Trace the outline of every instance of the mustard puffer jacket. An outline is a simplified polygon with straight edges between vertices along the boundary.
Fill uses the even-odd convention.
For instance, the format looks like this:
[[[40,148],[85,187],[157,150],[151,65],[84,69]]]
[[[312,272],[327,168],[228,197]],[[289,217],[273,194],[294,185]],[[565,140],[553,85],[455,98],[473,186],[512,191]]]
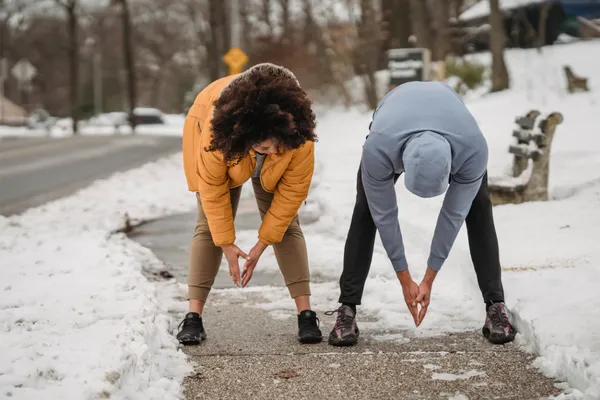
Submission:
[[[241,185],[250,179],[256,165],[256,156],[253,150],[236,165],[230,166],[226,164],[221,153],[204,151],[211,143],[211,121],[213,113],[213,104],[225,87],[233,82],[241,74],[237,74],[220,79],[207,86],[196,98],[186,117],[183,134],[183,164],[189,190],[199,193],[204,211],[207,217],[210,231],[215,245],[224,246],[233,244],[236,240],[232,210],[229,193],[230,189]],[[264,161],[260,178],[263,189],[274,194],[271,206],[264,218],[258,233],[258,239],[266,245],[280,242],[293,218],[297,215],[298,210],[308,194],[314,170],[314,143],[308,140],[301,148],[268,155]]]

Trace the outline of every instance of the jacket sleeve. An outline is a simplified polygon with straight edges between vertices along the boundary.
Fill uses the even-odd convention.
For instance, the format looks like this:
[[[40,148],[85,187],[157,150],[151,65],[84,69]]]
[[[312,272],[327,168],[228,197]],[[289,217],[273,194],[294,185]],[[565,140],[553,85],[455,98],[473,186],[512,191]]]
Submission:
[[[209,143],[208,137],[204,137],[201,145],[198,150],[197,163],[198,181],[199,193],[203,209],[206,215],[210,231],[214,242],[216,246],[224,246],[233,244],[236,239],[229,187],[229,178],[227,172],[227,166],[223,158],[222,154],[216,151],[212,152],[208,152],[204,149]],[[201,135],[210,135],[210,119],[212,116],[212,108],[206,122],[203,126]]]
[[[260,241],[267,245],[280,242],[293,218],[296,216],[301,205],[308,195],[314,170],[314,142],[308,141],[301,148],[296,151],[276,187],[271,205],[264,218],[258,233],[258,237]]]

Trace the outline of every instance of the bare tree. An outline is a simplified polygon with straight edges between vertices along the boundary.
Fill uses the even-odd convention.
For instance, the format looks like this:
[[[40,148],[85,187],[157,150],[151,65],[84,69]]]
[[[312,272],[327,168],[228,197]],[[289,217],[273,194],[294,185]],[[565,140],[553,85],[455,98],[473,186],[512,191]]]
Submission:
[[[382,52],[380,62],[382,68],[387,62],[387,49],[409,47],[409,39],[412,33],[410,6],[410,0],[381,0],[383,27],[383,40],[381,50]]]
[[[208,73],[208,77],[211,81],[215,81],[226,74],[224,64],[222,58],[229,49],[231,41],[230,23],[228,13],[228,1],[220,0],[186,0],[186,6],[195,32],[198,45],[206,48],[206,57],[203,64],[205,65]],[[247,12],[247,4],[242,0],[239,12],[244,17]],[[247,33],[246,29],[247,19],[243,18],[244,30]],[[248,43],[246,35],[243,36],[243,42]]]
[[[340,82],[336,79],[333,66],[332,52],[325,41],[323,29],[315,20],[314,10],[310,0],[303,0],[303,22],[301,34],[303,46],[307,51],[309,58],[314,64],[315,68],[312,70],[317,78],[319,86],[326,87],[331,84],[336,85],[338,89],[344,90],[343,82]]]
[[[251,29],[251,25],[249,19],[249,9],[247,1],[242,1],[238,3],[239,9],[239,17],[241,21],[242,26],[242,30],[245,34],[241,34],[241,45],[244,51],[247,53],[251,52],[251,47],[252,41],[249,35]]]
[[[9,7],[5,4],[5,0],[0,0],[0,10],[4,12],[0,12],[0,68],[5,68],[6,65],[2,63],[6,63],[5,55],[7,44],[7,39],[9,32],[8,26],[8,22],[11,17],[11,13]],[[4,103],[3,99],[5,92],[5,76],[0,76],[0,123],[3,123],[4,119]]]
[[[136,75],[132,35],[131,22],[129,4],[127,0],[112,0],[112,5],[119,5],[121,9],[122,29],[122,46],[127,76],[128,99],[129,113],[129,119],[132,130],[135,132],[136,123],[137,123],[134,112],[137,102]]]
[[[229,32],[226,16],[225,2],[222,0],[209,0],[209,15],[210,39],[207,44],[209,71],[211,81],[217,80],[224,75],[224,66],[222,58],[229,46]]]
[[[492,56],[492,86],[491,91],[494,92],[501,91],[509,88],[510,84],[510,81],[508,72],[504,58],[504,52],[506,39],[503,14],[499,7],[499,0],[489,0],[490,4],[490,15],[489,17],[491,29],[490,45]]]
[[[547,20],[548,18],[550,7],[554,4],[550,3],[546,3],[541,6],[538,26],[537,33],[537,46],[538,50],[541,50],[541,47],[545,45],[546,43]]]
[[[271,16],[272,8],[271,0],[261,0],[261,18],[266,25],[268,29],[269,33],[273,31],[273,24],[271,20]]]
[[[151,104],[159,108],[170,101],[161,96],[164,81],[174,69],[179,70],[178,66],[186,63],[177,55],[183,55],[190,49],[195,49],[190,43],[196,34],[183,28],[191,22],[186,5],[168,0],[153,0],[152,3],[140,3],[133,10],[133,14],[137,17],[133,20],[136,31],[136,46],[138,63],[137,68],[138,86],[138,101],[144,104]],[[172,86],[177,83],[171,82]],[[193,62],[188,64],[194,66]]]
[[[416,42],[419,47],[430,49],[433,49],[433,36],[431,30],[432,23],[431,18],[426,0],[411,0],[410,4],[412,25],[412,30],[416,36],[417,40]]]
[[[368,106],[372,109],[376,108],[379,101],[375,76],[377,68],[380,42],[380,36],[378,30],[378,23],[373,2],[373,0],[360,0],[361,19],[358,24],[358,50],[356,66],[358,74],[362,77]]]
[[[69,69],[70,103],[73,135],[78,134],[79,108],[79,48],[78,31],[77,0],[56,0],[57,4],[63,7],[67,14],[67,29],[69,40],[68,52],[69,54]]]
[[[286,45],[290,45],[292,40],[292,33],[290,13],[290,0],[279,0],[279,3],[282,10],[282,16],[281,14],[282,24],[282,33],[280,37],[280,43]]]
[[[447,55],[452,51],[452,46],[449,26],[450,12],[450,4],[448,0],[433,0],[429,2],[433,13],[435,24],[435,38],[433,52],[433,60],[444,60]]]
[[[208,3],[205,1],[191,0],[187,0],[181,4],[183,4],[186,12],[191,24],[195,38],[194,46],[197,52],[204,50],[208,53],[211,42],[209,21],[206,17],[208,13]],[[196,60],[200,73],[205,73],[207,72],[211,79],[218,76],[218,68],[213,71],[214,61],[209,60],[208,54],[204,54],[204,58]]]

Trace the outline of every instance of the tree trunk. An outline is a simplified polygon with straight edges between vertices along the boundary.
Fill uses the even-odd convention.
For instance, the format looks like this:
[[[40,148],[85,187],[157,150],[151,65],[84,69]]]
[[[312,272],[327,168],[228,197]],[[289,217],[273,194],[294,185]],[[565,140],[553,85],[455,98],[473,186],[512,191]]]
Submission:
[[[209,0],[209,22],[211,33],[211,37],[207,47],[208,51],[209,73],[212,82],[226,75],[226,66],[223,61],[223,57],[229,49],[231,41],[230,32],[227,15],[225,8],[227,4],[222,0]]]
[[[78,35],[78,24],[76,10],[77,3],[76,0],[70,0],[66,6],[68,16],[67,20],[69,41],[69,50],[70,100],[70,104],[73,134],[78,135],[79,106],[78,102],[79,82],[79,58]]]
[[[131,29],[131,23],[129,9],[127,0],[120,0],[122,8],[123,41],[123,48],[127,74],[128,99],[129,107],[129,115],[130,123],[133,133],[135,133],[136,121],[134,113],[137,101],[136,83],[136,79],[133,44]]]
[[[452,50],[451,38],[449,29],[450,9],[450,5],[448,0],[435,0],[432,4],[435,23],[435,43],[434,50],[432,53],[434,61],[443,60]]]
[[[8,32],[8,20],[11,15],[5,15],[3,19],[0,22],[0,68],[3,68],[3,62],[5,62],[5,51]],[[7,77],[0,76],[0,96],[5,97],[5,81]],[[4,105],[4,101],[0,99],[0,125],[4,122],[5,118]],[[0,0],[0,9],[4,9],[5,5],[5,0]]]
[[[279,0],[280,6],[282,10],[282,15],[281,13],[282,21],[282,33],[280,37],[280,44],[287,45],[291,45],[292,36],[292,32],[290,24],[290,4],[289,0]]]
[[[537,33],[537,47],[539,51],[546,43],[546,33],[547,21],[550,8],[552,4],[551,3],[547,3],[541,6],[540,13],[540,17],[538,25]]]
[[[239,5],[239,9],[241,24],[242,28],[241,41],[242,48],[246,54],[250,54],[252,50],[250,37],[247,33],[251,31],[251,24],[249,18],[249,9],[247,1],[240,1],[238,5]]]
[[[416,43],[418,47],[430,49],[433,49],[433,44],[431,28],[431,19],[426,0],[411,0],[410,5],[412,25],[413,31],[417,38]]]
[[[219,19],[218,17],[221,0],[209,0],[209,14],[210,38],[207,44],[207,54],[209,73],[210,80],[214,81],[220,78],[221,76],[220,72],[221,58],[219,47]]]
[[[410,46],[409,39],[412,33],[410,6],[410,0],[381,0],[383,22],[382,26],[384,31],[380,59],[380,66],[383,68],[387,63],[387,50],[395,48],[405,48]]]
[[[375,10],[373,6],[373,0],[361,0],[360,6],[361,8],[361,19],[359,23],[358,32],[359,45],[358,50],[358,62],[359,74],[362,75],[367,103],[370,109],[375,109],[378,103],[378,99],[375,75],[377,67],[379,51],[379,36],[377,30],[378,25],[376,19]]]
[[[271,0],[262,0],[261,5],[261,12],[263,21],[267,24],[268,29],[269,33],[273,31],[273,28],[271,20],[271,11],[272,9],[271,4]]]
[[[387,50],[392,48],[409,47],[409,38],[412,33],[411,21],[410,4],[410,0],[381,0],[382,13],[384,24],[384,28],[386,32],[383,44],[383,48]]]
[[[503,20],[504,20],[503,14],[499,7],[499,0],[489,0],[490,4],[490,17],[489,17],[491,28],[490,46],[492,55],[492,86],[491,91],[494,92],[501,91],[509,88],[510,85],[508,72],[504,58],[504,51],[506,39]]]
[[[224,55],[228,52],[231,47],[231,34],[229,10],[229,1],[221,1],[219,11],[219,29],[221,37],[221,47],[220,52],[221,66],[225,72],[226,65],[222,59]]]

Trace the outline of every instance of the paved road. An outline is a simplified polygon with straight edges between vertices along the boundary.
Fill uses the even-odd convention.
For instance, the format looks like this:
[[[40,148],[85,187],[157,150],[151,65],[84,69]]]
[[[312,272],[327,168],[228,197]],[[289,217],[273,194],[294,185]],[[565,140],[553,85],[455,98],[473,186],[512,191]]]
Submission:
[[[106,177],[116,172],[129,169],[181,149],[181,137],[139,136],[88,136],[59,139],[39,138],[0,139],[0,215],[7,216],[20,213],[27,209],[70,194],[86,186],[94,180]]]

